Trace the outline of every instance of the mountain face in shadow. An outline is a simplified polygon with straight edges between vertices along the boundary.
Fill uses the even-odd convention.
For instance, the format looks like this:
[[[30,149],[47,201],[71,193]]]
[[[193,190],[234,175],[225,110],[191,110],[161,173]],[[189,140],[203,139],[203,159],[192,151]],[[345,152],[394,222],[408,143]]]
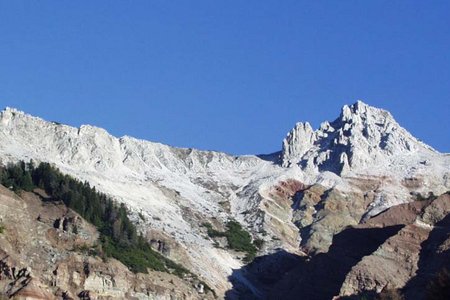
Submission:
[[[418,270],[415,277],[410,280],[404,288],[404,293],[407,299],[425,299],[428,291],[430,282],[434,280],[436,276],[444,267],[450,272],[450,249],[441,250],[442,246],[450,236],[450,215],[447,215],[444,219],[437,223],[435,225],[429,236],[429,238],[422,243],[418,265]],[[450,288],[449,286],[447,292]]]
[[[241,269],[234,271],[231,278],[240,278],[246,274],[250,284],[246,286],[241,283],[234,283],[233,289],[226,293],[226,299],[329,299],[338,294],[341,286],[347,274],[363,257],[372,253],[390,237],[395,235],[404,225],[396,225],[383,228],[349,228],[334,236],[332,245],[327,253],[321,253],[310,258],[300,257],[282,251],[259,258],[250,264]],[[259,291],[254,293],[251,289]]]
[[[281,249],[273,254],[257,257],[251,263],[240,269],[234,270],[232,275],[229,278],[233,285],[232,289],[226,292],[225,297],[227,299],[263,299],[267,298],[267,294],[271,291],[286,273],[300,266],[305,266],[306,258],[287,252]]]

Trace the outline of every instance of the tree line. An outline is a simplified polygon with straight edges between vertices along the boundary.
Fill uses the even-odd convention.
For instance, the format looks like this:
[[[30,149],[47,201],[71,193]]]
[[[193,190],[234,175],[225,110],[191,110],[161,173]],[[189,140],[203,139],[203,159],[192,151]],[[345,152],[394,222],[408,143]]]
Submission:
[[[51,201],[61,201],[68,207],[75,211],[87,221],[95,226],[100,234],[100,255],[106,258],[112,257],[122,262],[133,272],[147,273],[147,268],[170,273],[180,276],[190,274],[188,270],[153,250],[150,245],[141,234],[139,234],[135,226],[128,217],[128,211],[124,203],[118,204],[105,194],[98,191],[86,181],[82,182],[68,175],[62,173],[56,168],[48,163],[42,162],[36,167],[33,161],[26,163],[21,161],[15,164],[10,164],[0,169],[0,183],[16,192],[22,190],[30,192],[37,188],[41,188],[51,197]]]

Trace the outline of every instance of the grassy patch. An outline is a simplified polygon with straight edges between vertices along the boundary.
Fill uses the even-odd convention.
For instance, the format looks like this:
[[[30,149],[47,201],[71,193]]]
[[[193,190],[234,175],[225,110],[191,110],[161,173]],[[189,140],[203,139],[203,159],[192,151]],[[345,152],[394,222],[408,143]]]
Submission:
[[[245,252],[246,256],[244,259],[245,262],[251,262],[254,258],[256,256],[257,248],[261,247],[263,242],[262,240],[255,240],[252,244],[252,238],[250,234],[235,220],[232,220],[227,223],[225,233],[214,229],[210,223],[203,223],[202,225],[207,228],[207,232],[208,236],[212,238],[217,237],[226,237],[228,244],[229,248],[238,251]]]

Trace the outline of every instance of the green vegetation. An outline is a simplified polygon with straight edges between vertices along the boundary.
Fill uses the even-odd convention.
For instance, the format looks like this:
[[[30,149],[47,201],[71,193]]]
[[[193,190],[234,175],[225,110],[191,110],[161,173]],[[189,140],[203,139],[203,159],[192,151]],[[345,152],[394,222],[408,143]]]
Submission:
[[[229,248],[238,251],[244,252],[247,254],[243,261],[247,262],[251,262],[256,255],[257,249],[261,247],[263,242],[262,240],[255,240],[252,244],[252,238],[250,234],[235,220],[232,220],[227,223],[225,232],[221,232],[214,229],[210,223],[203,223],[202,225],[207,228],[207,232],[208,236],[212,238],[217,237],[226,237],[228,244]]]
[[[251,236],[248,232],[244,230],[238,222],[234,221],[229,221],[227,224],[227,235],[226,235],[228,243],[231,249],[239,251],[247,252],[246,261],[252,261],[256,254],[256,247],[252,244],[252,240]]]
[[[429,192],[428,195],[425,196],[419,193],[411,193],[416,197],[416,201],[431,201],[436,199],[437,197],[433,192]]]
[[[0,169],[0,183],[17,191],[21,190],[30,191],[37,187],[45,190],[51,197],[52,201],[63,201],[65,205],[78,213],[86,220],[97,227],[100,233],[100,255],[106,258],[113,257],[125,264],[131,271],[146,273],[148,268],[159,271],[171,273],[181,277],[185,274],[189,274],[188,270],[165,257],[152,249],[149,244],[142,236],[138,234],[136,228],[128,217],[128,212],[124,204],[117,205],[113,200],[104,194],[99,192],[87,182],[81,182],[67,175],[62,174],[59,170],[47,163],[42,163],[36,168],[31,160],[30,164],[22,162],[15,164],[11,164],[4,168]]]
[[[32,191],[35,186],[34,186],[30,170],[29,172],[29,167],[34,168],[33,163],[27,164],[23,162],[19,162],[21,163],[8,165],[8,167],[0,170],[0,181],[5,187],[10,188],[15,191],[22,190],[28,191]]]
[[[255,239],[253,242],[253,244],[257,247],[255,248],[262,249],[264,242],[264,240],[260,239]]]
[[[212,238],[217,237],[221,237],[226,236],[226,234],[225,232],[221,232],[214,229],[210,223],[203,223],[202,226],[205,226],[203,227],[207,228],[207,232],[208,236]]]
[[[85,254],[85,255],[94,256],[100,256],[102,255],[101,251],[101,247],[100,245],[96,245],[90,246],[83,244],[85,245],[76,246],[71,250],[73,251]]]
[[[3,234],[5,230],[5,228],[3,224],[0,224],[0,234]]]

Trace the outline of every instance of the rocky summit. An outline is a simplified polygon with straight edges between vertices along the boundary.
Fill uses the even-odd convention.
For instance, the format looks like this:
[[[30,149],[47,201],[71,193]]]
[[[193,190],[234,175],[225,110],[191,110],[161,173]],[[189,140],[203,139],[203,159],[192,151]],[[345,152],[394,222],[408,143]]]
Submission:
[[[305,168],[314,169],[318,171],[331,171],[340,175],[355,172],[369,173],[371,168],[391,164],[395,166],[395,158],[411,154],[413,159],[422,154],[425,158],[436,152],[430,147],[420,142],[399,125],[388,111],[372,107],[360,101],[350,106],[344,106],[339,117],[332,122],[325,122],[321,124],[320,128],[314,131],[309,123],[298,123],[283,141],[282,164],[286,167],[295,163],[300,164]],[[382,171],[376,169],[374,173]]]
[[[0,113],[0,160],[3,167],[20,162],[49,163],[65,174],[91,185],[128,209],[129,218],[156,251],[190,271],[192,276],[178,276],[150,270],[148,274],[133,273],[119,261],[112,259],[103,260],[81,249],[94,245],[100,236],[98,230],[63,204],[48,204],[44,190],[10,192],[9,186],[0,188],[0,288],[0,292],[19,299],[149,299],[334,299],[353,299],[375,297],[388,292],[396,293],[408,299],[426,299],[434,281],[449,266],[450,155],[438,152],[414,137],[397,123],[390,112],[359,102],[343,107],[337,120],[322,123],[315,131],[309,123],[297,123],[283,141],[281,151],[268,155],[233,156],[224,153],[172,147],[126,136],[116,138],[103,129],[88,125],[78,128],[44,120],[8,107]],[[62,217],[77,223],[77,230],[68,232],[53,222]],[[18,277],[15,270],[23,270]]]

